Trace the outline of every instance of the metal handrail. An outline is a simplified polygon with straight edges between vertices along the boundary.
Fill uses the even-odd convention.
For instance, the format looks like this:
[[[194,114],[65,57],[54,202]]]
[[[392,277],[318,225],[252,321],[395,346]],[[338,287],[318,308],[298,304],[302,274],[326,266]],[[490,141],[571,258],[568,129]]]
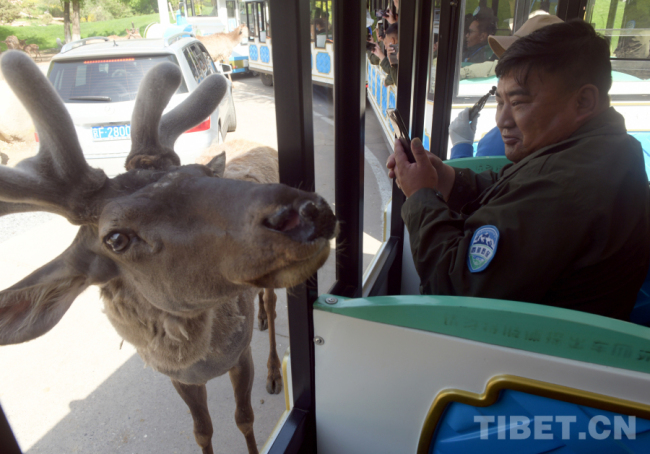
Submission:
[[[107,42],[111,40],[107,37],[101,36],[96,36],[94,37],[90,37],[68,43],[64,45],[61,49],[60,53],[65,53],[75,48],[88,44],[88,41],[95,40],[103,40]]]

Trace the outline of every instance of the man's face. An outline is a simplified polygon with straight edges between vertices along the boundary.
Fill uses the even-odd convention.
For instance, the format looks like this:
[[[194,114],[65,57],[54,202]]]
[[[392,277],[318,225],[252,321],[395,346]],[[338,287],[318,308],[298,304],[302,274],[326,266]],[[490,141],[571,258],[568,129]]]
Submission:
[[[499,81],[496,95],[497,101],[496,121],[504,142],[506,158],[516,163],[535,151],[566,139],[579,127],[577,106],[576,91],[567,89],[560,76],[543,73],[534,70],[529,73],[525,86],[520,85],[512,75],[502,77]]]
[[[487,33],[481,33],[479,27],[479,21],[473,21],[470,25],[468,31],[466,35],[466,39],[467,47],[471,47],[484,42],[487,41],[488,36]]]

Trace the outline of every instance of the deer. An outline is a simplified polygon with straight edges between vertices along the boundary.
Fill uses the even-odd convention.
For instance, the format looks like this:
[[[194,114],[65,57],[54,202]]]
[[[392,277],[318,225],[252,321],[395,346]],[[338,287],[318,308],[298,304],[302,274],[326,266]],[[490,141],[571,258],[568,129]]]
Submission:
[[[5,41],[3,41],[6,45],[8,50],[15,49],[22,50],[27,41],[23,40],[19,40],[16,36],[12,35],[6,37]]]
[[[248,28],[245,24],[241,24],[232,31],[228,33],[217,33],[206,36],[196,36],[203,43],[212,59],[216,62],[226,61],[227,62],[233,50],[243,39],[248,38],[249,34]]]
[[[36,57],[41,58],[39,47],[37,44],[28,44],[30,45],[26,45],[23,47],[23,51],[25,52],[33,58],[35,59],[38,58]]]
[[[262,289],[289,288],[305,280],[326,262],[338,224],[327,202],[316,194],[277,184],[262,184],[223,177],[226,166],[223,152],[206,164],[181,165],[173,146],[179,135],[201,122],[216,108],[228,89],[225,77],[216,74],[207,77],[185,101],[163,115],[164,110],[181,81],[181,70],[171,62],[160,63],[145,75],[138,90],[131,122],[131,150],[126,159],[126,172],[109,179],[102,170],[91,168],[84,158],[71,118],[60,97],[32,60],[23,52],[9,51],[0,60],[0,67],[9,85],[31,115],[40,139],[38,155],[21,161],[13,168],[0,165],[0,216],[18,212],[45,211],[60,215],[80,228],[72,244],[61,255],[0,293],[0,345],[18,344],[42,336],[58,324],[77,296],[90,285],[98,285],[107,317],[120,336],[133,345],[145,364],[168,377],[192,414],[195,439],[204,454],[212,453],[213,428],[207,405],[206,381],[228,373],[232,382],[236,404],[235,423],[244,436],[249,454],[258,452],[253,429],[254,416],[250,399],[254,373],[250,344],[254,324],[255,298]],[[269,304],[266,316],[273,318]]]
[[[140,34],[139,29],[135,28],[133,21],[131,29],[127,28],[126,30],[127,38],[125,39],[132,39],[130,38],[136,39],[143,38]]]

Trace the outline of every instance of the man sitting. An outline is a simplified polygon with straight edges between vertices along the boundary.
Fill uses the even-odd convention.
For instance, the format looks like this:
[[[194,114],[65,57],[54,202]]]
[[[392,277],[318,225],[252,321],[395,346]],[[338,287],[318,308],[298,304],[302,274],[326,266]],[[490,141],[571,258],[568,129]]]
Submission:
[[[478,174],[466,169],[454,169],[426,152],[417,138],[411,144],[417,163],[409,163],[399,141],[395,141],[395,156],[386,164],[408,198],[401,212],[411,237],[411,246],[423,293],[497,298],[559,306],[627,320],[650,263],[650,195],[640,144],[626,133],[624,118],[609,106],[608,92],[612,84],[608,42],[582,20],[546,26],[512,43],[498,63],[497,124],[505,144],[505,154],[514,163],[503,168],[498,175],[490,171]]]
[[[462,56],[462,62],[467,63],[481,63],[493,58],[493,53],[488,44],[488,36],[496,34],[496,27],[495,18],[489,9],[480,10],[472,19],[465,37],[465,41],[467,48]]]

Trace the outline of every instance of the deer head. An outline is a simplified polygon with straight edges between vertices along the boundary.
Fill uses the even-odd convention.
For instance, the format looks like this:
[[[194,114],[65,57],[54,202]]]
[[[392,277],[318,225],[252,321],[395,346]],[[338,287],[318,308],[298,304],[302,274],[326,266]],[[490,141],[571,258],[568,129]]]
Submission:
[[[72,223],[81,226],[73,244],[57,258],[0,294],[0,344],[19,343],[40,336],[55,326],[79,294],[90,285],[99,285],[109,297],[111,292],[127,292],[175,316],[193,316],[199,311],[220,304],[221,298],[235,295],[244,287],[289,287],[303,281],[324,263],[329,253],[329,241],[334,235],[336,221],[326,202],[317,195],[281,185],[266,185],[223,179],[224,157],[218,156],[206,166],[196,165],[181,166],[172,146],[180,134],[204,120],[218,105],[228,88],[224,76],[211,75],[182,103],[163,116],[163,110],[181,82],[181,72],[173,63],[161,63],[146,74],[139,89],[131,123],[132,149],[127,159],[127,172],[110,180],[102,170],[90,168],[83,156],[72,121],[63,103],[48,81],[29,57],[20,52],[7,52],[0,61],[0,65],[7,80],[32,117],[40,139],[40,149],[35,157],[22,161],[14,168],[0,167],[0,215],[29,211],[47,211],[63,215]]]

